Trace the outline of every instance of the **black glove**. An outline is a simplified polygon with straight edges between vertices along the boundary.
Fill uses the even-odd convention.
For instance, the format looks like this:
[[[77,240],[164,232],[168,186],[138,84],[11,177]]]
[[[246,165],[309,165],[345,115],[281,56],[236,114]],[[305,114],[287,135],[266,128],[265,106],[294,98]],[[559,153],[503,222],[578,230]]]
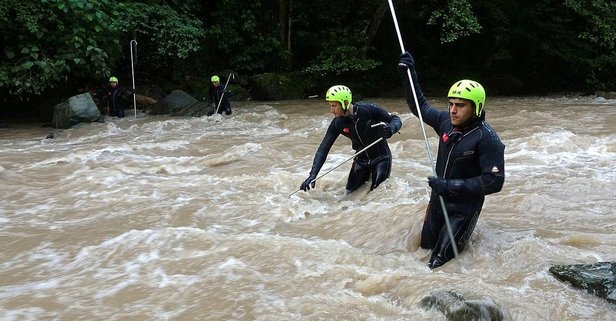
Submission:
[[[394,128],[393,128],[392,124],[386,124],[388,125],[384,125],[382,129],[382,137],[385,139],[387,139],[393,136],[394,132]]]
[[[301,184],[300,189],[304,191],[307,191],[311,189],[309,188],[314,188],[316,183],[316,181],[314,181],[316,177],[311,175]],[[312,181],[312,185],[311,183]]]
[[[440,195],[442,196],[446,196],[450,194],[448,183],[447,179],[440,178],[433,176],[429,176],[428,179],[429,186],[434,190]]]
[[[398,65],[398,69],[402,72],[406,73],[407,68],[408,69],[413,69],[415,68],[414,64],[414,60],[410,53],[406,51],[400,55],[400,59]]]

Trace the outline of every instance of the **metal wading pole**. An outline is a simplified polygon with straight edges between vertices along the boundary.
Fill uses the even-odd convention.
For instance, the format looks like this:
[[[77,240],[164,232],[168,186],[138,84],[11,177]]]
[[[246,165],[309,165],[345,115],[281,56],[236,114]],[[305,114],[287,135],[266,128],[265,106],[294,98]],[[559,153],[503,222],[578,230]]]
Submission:
[[[411,87],[416,108],[417,108],[417,113],[420,123],[429,159],[434,176],[438,176],[435,169],[435,164],[427,137],[422,115],[419,105],[411,73],[410,68],[407,68],[407,74]],[[454,256],[457,258],[459,254],[449,218],[443,197],[439,194],[439,198],[444,217],[451,244],[454,252]],[[391,13],[402,53],[406,51],[405,50],[401,35],[392,0],[388,0]]]
[[[380,138],[376,140],[361,150],[354,154],[354,155],[343,161],[331,169],[324,173],[320,175],[309,183],[312,184],[318,180],[343,164],[357,156],[371,147],[382,140],[383,140],[383,137],[380,137]],[[289,197],[301,190],[300,188],[289,195]],[[381,125],[380,123],[376,125]]]
[[[133,98],[134,108],[134,114],[135,120],[137,117],[136,99],[135,80],[134,69],[133,50],[133,42],[136,50],[137,43],[138,42],[134,39],[130,41],[131,63],[132,79]]]
[[[229,81],[233,76],[234,79],[234,74],[232,73],[230,73],[228,77],[224,89],[223,87],[223,92],[219,100],[218,105],[216,109],[215,115],[216,114],[217,114],[221,103],[224,96],[225,92],[224,92],[227,88]]]

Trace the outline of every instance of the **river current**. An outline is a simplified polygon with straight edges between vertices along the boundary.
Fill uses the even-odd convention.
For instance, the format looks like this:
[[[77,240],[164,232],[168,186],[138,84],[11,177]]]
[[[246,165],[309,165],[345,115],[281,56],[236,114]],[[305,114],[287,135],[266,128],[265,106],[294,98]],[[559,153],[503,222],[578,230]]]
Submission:
[[[502,192],[489,196],[468,246],[459,257],[433,272],[426,267],[429,251],[419,248],[419,236],[429,191],[426,178],[433,173],[420,125],[402,99],[365,99],[399,115],[404,123],[400,133],[388,140],[394,157],[391,177],[371,193],[366,185],[350,195],[344,195],[349,161],[319,180],[314,190],[292,194],[308,175],[315,152],[332,117],[326,103],[319,99],[273,102],[233,102],[234,114],[196,118],[152,116],[127,110],[127,118],[107,118],[105,123],[83,124],[64,131],[30,124],[0,128],[0,320],[447,320],[437,309],[424,310],[418,302],[435,291],[452,291],[471,299],[489,300],[503,309],[506,320],[616,320],[616,308],[606,301],[555,279],[548,270],[551,265],[616,261],[616,101],[592,97],[499,97],[487,101],[487,119],[505,144],[506,179]],[[321,173],[340,165],[355,153],[342,135],[336,142]],[[433,154],[438,142],[432,129],[425,127]],[[445,106],[446,99],[429,99],[435,106]],[[45,139],[51,131],[56,138]]]

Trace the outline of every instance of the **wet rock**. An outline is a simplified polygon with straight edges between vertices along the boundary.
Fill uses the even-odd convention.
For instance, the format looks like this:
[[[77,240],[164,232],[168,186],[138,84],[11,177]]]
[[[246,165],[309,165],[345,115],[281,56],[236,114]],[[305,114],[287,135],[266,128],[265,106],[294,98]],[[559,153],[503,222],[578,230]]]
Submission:
[[[557,265],[550,267],[549,271],[558,279],[569,283],[575,287],[587,290],[587,292],[606,299],[610,303],[616,304],[616,262],[599,262],[591,264]]]
[[[68,100],[55,106],[53,115],[52,126],[55,128],[69,128],[77,124],[81,123],[104,122],[104,119],[94,101],[90,93],[84,93],[69,98]]]
[[[504,314],[501,310],[495,303],[488,299],[474,300],[467,300],[461,295],[457,293],[449,291],[437,291],[424,298],[420,301],[420,305],[426,309],[436,308],[446,316],[447,320],[454,321],[500,321],[505,319]]]
[[[198,100],[181,90],[174,90],[170,94],[151,106],[151,110],[150,114],[155,115],[187,116],[192,116],[197,117],[206,115],[210,115],[214,113],[213,108],[205,102]]]
[[[616,99],[616,92],[610,91],[598,91],[594,94],[598,97],[602,97],[606,99]]]

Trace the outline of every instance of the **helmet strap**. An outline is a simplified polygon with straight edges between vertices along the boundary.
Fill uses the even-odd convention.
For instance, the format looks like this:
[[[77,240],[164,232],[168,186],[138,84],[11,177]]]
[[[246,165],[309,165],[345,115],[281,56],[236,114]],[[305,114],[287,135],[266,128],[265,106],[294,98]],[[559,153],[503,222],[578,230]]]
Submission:
[[[350,102],[346,100],[342,102],[342,109],[346,111],[350,109],[351,106],[351,102]],[[346,102],[346,107],[345,105]]]

